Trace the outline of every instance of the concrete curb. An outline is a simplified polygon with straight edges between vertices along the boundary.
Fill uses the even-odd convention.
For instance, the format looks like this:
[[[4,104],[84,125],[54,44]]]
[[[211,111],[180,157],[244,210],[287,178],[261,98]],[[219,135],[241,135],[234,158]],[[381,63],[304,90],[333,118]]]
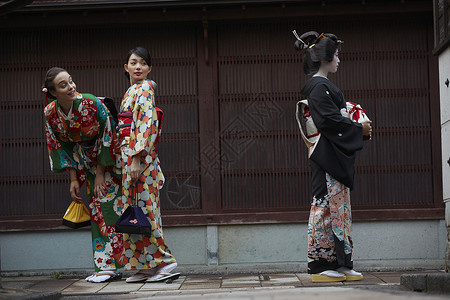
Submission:
[[[305,264],[295,263],[291,263],[289,264],[256,264],[250,265],[246,264],[228,265],[195,266],[187,265],[178,266],[175,272],[180,272],[184,275],[218,275],[241,274],[258,274],[269,273],[273,274],[280,273],[305,273],[307,272]],[[0,276],[5,277],[34,276],[54,276],[61,279],[86,277],[93,273],[93,269],[65,269],[61,270],[49,269],[34,271],[27,270],[9,271],[1,271]],[[443,270],[443,267],[435,268],[415,268],[410,266],[402,268],[390,268],[368,267],[362,267],[358,266],[354,269],[360,272],[421,272],[429,270]],[[124,271],[120,269],[125,275],[135,273],[135,271]]]
[[[441,293],[450,294],[450,273],[443,273],[441,274],[437,273],[432,274],[407,274],[401,275],[400,280],[400,284],[406,288],[415,291],[419,292],[436,293]]]
[[[38,292],[30,290],[22,289],[0,289],[0,299],[4,299],[25,300],[58,300],[62,298],[62,294],[60,291]]]

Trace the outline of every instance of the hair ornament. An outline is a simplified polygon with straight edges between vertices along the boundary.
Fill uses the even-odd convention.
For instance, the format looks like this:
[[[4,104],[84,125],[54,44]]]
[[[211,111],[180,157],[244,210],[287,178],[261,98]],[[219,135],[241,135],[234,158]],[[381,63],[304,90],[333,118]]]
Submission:
[[[293,30],[292,32],[298,41],[300,41],[304,46],[304,48],[308,48],[306,47],[310,46],[301,39],[300,38],[297,33],[296,30]]]
[[[327,38],[327,36],[323,33],[322,33],[316,38],[315,43],[314,43],[310,46],[309,47],[309,48],[313,48],[319,41],[319,40],[323,38]]]
[[[326,38],[327,36],[323,33],[322,33],[317,37],[317,41],[318,41],[322,38]]]
[[[48,89],[44,87],[43,89],[42,87],[42,92],[43,92],[45,96],[45,101],[47,105],[48,103],[48,96],[47,98]]]
[[[319,42],[319,40],[323,38],[327,38],[327,35],[323,33],[321,33],[317,38],[314,44],[312,44],[309,48],[315,47],[314,46],[315,44]],[[345,42],[341,40],[336,40],[337,43],[341,43],[341,44]]]

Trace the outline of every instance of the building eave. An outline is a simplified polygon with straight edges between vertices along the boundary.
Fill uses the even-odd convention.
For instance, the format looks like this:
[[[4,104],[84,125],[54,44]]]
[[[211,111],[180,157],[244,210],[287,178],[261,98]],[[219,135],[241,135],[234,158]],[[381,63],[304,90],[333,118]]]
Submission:
[[[88,1],[84,0],[60,1],[50,1],[36,1],[19,10],[22,12],[39,11],[55,11],[78,10],[116,9],[143,8],[164,8],[197,7],[214,7],[236,5],[242,6],[243,5],[268,4],[295,3],[319,3],[322,1],[312,0],[285,0],[281,1],[271,0],[215,0],[156,0],[152,1],[144,0],[133,0],[129,1],[123,0],[96,0]]]

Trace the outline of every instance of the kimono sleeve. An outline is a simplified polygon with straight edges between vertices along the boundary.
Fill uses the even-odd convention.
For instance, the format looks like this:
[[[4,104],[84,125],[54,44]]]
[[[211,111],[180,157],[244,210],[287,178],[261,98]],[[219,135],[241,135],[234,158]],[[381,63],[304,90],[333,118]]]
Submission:
[[[141,86],[136,92],[135,96],[136,98],[135,104],[133,110],[133,122],[131,126],[130,138],[130,142],[129,146],[131,150],[131,157],[142,152],[143,156],[145,156],[151,153],[153,146],[157,137],[158,124],[157,112],[153,104],[154,93],[149,84],[145,82]]]
[[[100,100],[96,98],[97,111],[96,115],[97,121],[99,124],[99,131],[97,137],[97,144],[98,148],[97,157],[97,163],[104,166],[115,166],[115,150],[117,139],[115,132],[116,125],[113,119],[111,113],[107,109],[105,105]]]
[[[77,165],[73,157],[73,151],[75,144],[74,142],[66,141],[61,139],[56,135],[51,126],[48,119],[47,113],[44,122],[47,146],[49,154],[50,167],[52,172],[57,173],[64,171],[68,168],[72,168],[76,169]]]
[[[313,120],[319,132],[344,153],[351,154],[363,148],[362,125],[349,119],[341,114],[341,109],[332,98],[327,86],[324,84],[318,84],[311,92],[308,98],[308,102]]]

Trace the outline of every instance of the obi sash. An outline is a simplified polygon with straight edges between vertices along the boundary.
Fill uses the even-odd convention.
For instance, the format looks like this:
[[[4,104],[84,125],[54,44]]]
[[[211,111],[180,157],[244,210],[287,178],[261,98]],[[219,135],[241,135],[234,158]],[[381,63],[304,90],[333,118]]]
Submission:
[[[133,115],[132,111],[126,111],[118,113],[119,124],[118,126],[119,136],[121,140],[125,138],[130,136],[131,129],[131,125],[133,121]],[[155,146],[159,140],[163,121],[163,116],[164,114],[162,110],[156,107],[155,108],[157,113],[157,117],[159,121],[159,128],[157,132],[157,136],[155,140],[154,145]]]
[[[85,149],[89,149],[93,147],[94,146],[96,141],[96,137],[89,140],[76,142],[81,146],[81,147]]]

